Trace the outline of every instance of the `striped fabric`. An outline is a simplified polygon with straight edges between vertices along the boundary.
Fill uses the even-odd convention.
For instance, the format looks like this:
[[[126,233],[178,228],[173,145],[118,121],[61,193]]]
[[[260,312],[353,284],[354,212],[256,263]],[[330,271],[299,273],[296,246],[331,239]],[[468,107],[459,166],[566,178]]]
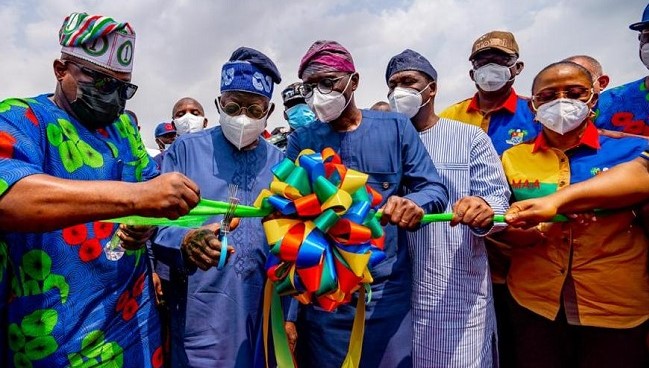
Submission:
[[[413,263],[412,315],[414,328],[413,349],[413,362],[415,367],[493,367],[498,365],[496,342],[496,323],[493,306],[490,276],[486,252],[483,240],[467,226],[461,225],[451,228],[445,223],[429,225],[414,233],[409,233],[409,250]],[[478,127],[443,118],[432,128],[419,134],[449,192],[450,200],[446,212],[451,211],[454,203],[464,196],[479,196],[486,200],[498,215],[507,210],[510,193],[499,158],[488,136]]]
[[[64,21],[59,33],[59,41],[61,46],[80,46],[85,43],[96,39],[102,36],[106,36],[114,31],[119,30],[128,34],[135,33],[129,24],[116,22],[113,18],[96,15],[90,16],[86,13],[71,13]]]

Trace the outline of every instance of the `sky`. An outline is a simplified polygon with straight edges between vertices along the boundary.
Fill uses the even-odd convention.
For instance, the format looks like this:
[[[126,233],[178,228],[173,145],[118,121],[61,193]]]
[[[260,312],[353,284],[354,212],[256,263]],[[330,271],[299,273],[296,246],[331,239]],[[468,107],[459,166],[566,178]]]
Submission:
[[[311,44],[318,39],[336,40],[351,52],[361,80],[354,99],[359,107],[368,107],[380,100],[386,100],[385,68],[390,58],[407,48],[417,51],[426,57],[438,71],[438,93],[434,104],[438,112],[453,103],[472,96],[476,88],[469,76],[470,64],[468,60],[472,44],[479,36],[493,30],[507,30],[515,35],[525,67],[513,86],[520,95],[529,95],[533,77],[546,65],[574,54],[587,54],[599,60],[615,86],[639,79],[649,73],[638,57],[637,32],[629,30],[628,25],[640,20],[647,2],[638,0],[359,0],[300,1],[288,0],[136,0],[0,0],[0,99],[11,97],[27,97],[53,92],[56,82],[52,69],[52,61],[59,57],[58,31],[65,17],[75,11],[110,16],[119,21],[128,21],[137,33],[132,80],[139,88],[135,97],[126,103],[138,115],[146,145],[154,148],[153,130],[158,123],[170,120],[173,104],[182,97],[192,96],[204,105],[210,127],[218,124],[218,114],[213,101],[219,94],[220,70],[233,51],[240,46],[256,48],[270,57],[280,69],[283,80],[275,89],[273,100],[278,107],[269,120],[269,128],[284,124],[280,91],[296,80],[299,61]]]

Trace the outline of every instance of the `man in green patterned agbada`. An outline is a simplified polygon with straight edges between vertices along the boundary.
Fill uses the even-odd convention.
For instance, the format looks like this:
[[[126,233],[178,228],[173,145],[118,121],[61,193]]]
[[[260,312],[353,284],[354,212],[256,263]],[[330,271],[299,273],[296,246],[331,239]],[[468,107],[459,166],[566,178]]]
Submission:
[[[100,220],[131,215],[176,218],[185,214],[199,202],[199,192],[195,183],[178,173],[160,175],[145,150],[138,132],[128,115],[123,114],[126,102],[138,89],[131,81],[135,35],[130,25],[106,17],[75,12],[66,18],[60,30],[61,57],[52,63],[57,83],[54,94],[44,94],[33,98],[11,99],[0,102],[0,367],[159,367],[163,365],[159,319],[154,304],[153,290],[143,245],[151,229],[120,227]],[[122,240],[127,253],[116,262],[105,257],[102,249],[116,232]]]

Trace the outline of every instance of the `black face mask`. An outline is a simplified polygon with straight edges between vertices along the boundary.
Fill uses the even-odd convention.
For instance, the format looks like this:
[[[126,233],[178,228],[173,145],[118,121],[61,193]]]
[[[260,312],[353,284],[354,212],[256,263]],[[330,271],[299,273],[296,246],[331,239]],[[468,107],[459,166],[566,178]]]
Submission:
[[[76,99],[70,103],[70,107],[81,123],[94,128],[102,128],[114,122],[125,109],[126,98],[121,97],[118,89],[111,93],[107,94],[99,92],[92,83],[82,82],[77,81],[78,86]]]

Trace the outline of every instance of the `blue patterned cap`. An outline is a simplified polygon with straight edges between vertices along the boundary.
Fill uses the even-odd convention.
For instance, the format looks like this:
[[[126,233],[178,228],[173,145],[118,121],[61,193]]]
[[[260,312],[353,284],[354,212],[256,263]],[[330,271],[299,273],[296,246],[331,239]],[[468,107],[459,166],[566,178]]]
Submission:
[[[281,82],[281,76],[275,64],[264,54],[254,49],[242,47],[234,51],[228,62],[222,67],[221,78],[221,92],[232,91],[237,91],[248,92],[261,95],[271,99],[274,85]]]
[[[420,54],[410,49],[406,49],[401,53],[391,58],[387,66],[385,77],[387,83],[392,75],[398,72],[409,70],[422,72],[435,81],[437,80],[437,72],[427,59]]]

